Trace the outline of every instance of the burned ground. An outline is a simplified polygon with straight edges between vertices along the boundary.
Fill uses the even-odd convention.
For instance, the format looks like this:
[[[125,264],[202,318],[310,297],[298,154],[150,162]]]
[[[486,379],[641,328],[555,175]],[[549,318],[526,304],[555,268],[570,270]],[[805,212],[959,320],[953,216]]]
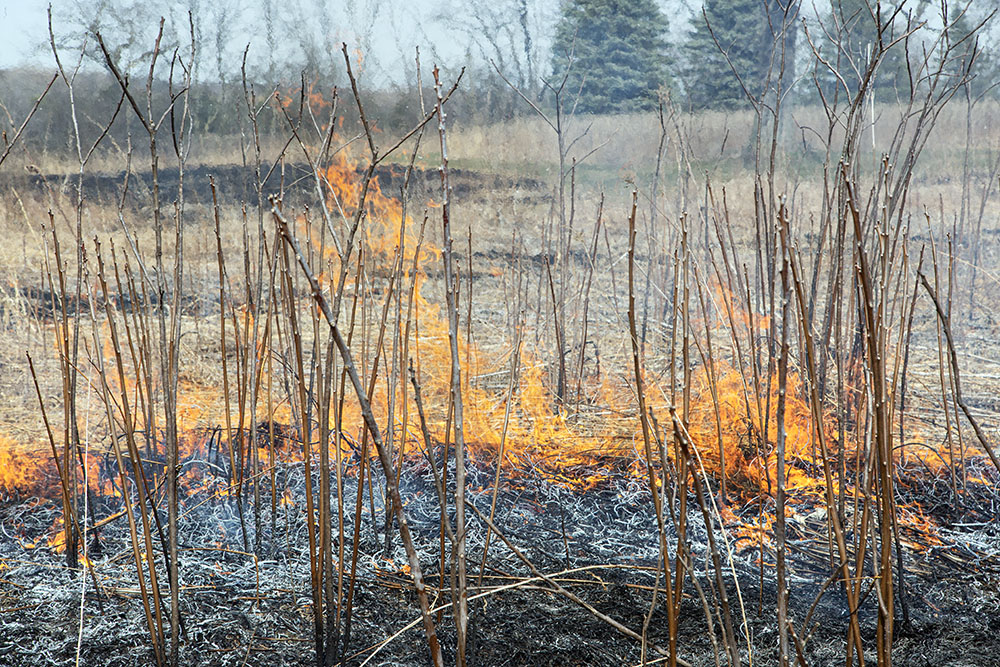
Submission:
[[[255,513],[246,507],[248,552],[234,500],[195,494],[185,499],[185,520],[181,534],[184,641],[180,662],[187,665],[314,665],[302,464],[287,461],[276,478],[286,499],[273,518],[268,505],[261,509],[260,555],[255,556]],[[125,518],[121,516],[90,537],[90,553],[102,590],[100,603],[87,580],[81,608],[82,573],[65,568],[63,558],[45,546],[59,511],[51,502],[34,499],[4,503],[0,516],[3,533],[0,632],[0,658],[11,667],[72,664],[78,651],[82,665],[128,665],[151,660]],[[647,490],[630,479],[612,479],[586,492],[572,491],[525,471],[499,491],[495,523],[532,564],[598,610],[637,632],[642,629],[654,588],[663,585],[656,575],[659,542]],[[906,550],[905,583],[895,603],[905,605],[894,650],[894,664],[913,667],[935,665],[980,667],[1000,664],[1000,532],[992,519],[995,497],[984,488],[977,499],[966,495],[964,508],[940,514],[940,536],[916,535]],[[495,534],[480,588],[477,581],[485,536],[482,522],[473,518],[468,537],[471,587],[470,665],[627,665],[641,662],[641,646],[539,581]],[[384,528],[383,485],[375,475],[376,488],[362,524],[348,664],[423,665],[429,660],[417,621],[420,612],[404,566],[406,558],[395,535],[387,552]],[[790,613],[809,665],[842,665],[847,621],[846,598],[830,577],[830,555],[824,528],[802,510],[790,517],[789,548]],[[736,625],[749,634],[754,664],[777,665],[772,549],[755,543],[733,540],[724,568]],[[692,510],[687,524],[695,578],[708,597],[703,601],[689,578],[679,618],[679,655],[693,665],[715,665],[716,638],[707,631],[705,604],[714,616],[719,611],[708,580],[713,574],[701,513]],[[419,458],[411,460],[403,474],[406,512],[417,539],[428,584],[438,586],[439,507],[429,466]],[[648,626],[649,660],[668,641],[661,589]],[[471,470],[472,503],[488,513],[493,471],[485,464]],[[874,644],[876,595],[869,590],[858,612],[865,645]],[[905,500],[942,508],[932,482],[912,484]],[[94,505],[93,522],[121,510],[114,498],[100,498]],[[356,466],[350,467],[343,491],[345,503],[357,497]],[[444,646],[454,646],[448,606],[438,627]],[[753,502],[732,504],[738,514],[759,511]],[[346,552],[351,550],[348,516]]]
[[[223,164],[194,166],[184,171],[184,194],[187,204],[211,208],[213,200],[212,181],[215,185],[218,202],[231,205],[255,204],[257,200],[256,174],[252,166]],[[104,202],[122,202],[130,208],[148,206],[151,200],[153,179],[150,171],[135,170],[115,173],[85,172],[82,181],[82,188],[88,199]],[[291,202],[314,199],[316,183],[307,163],[285,162],[277,164],[263,163],[260,170],[264,203],[270,195],[283,195]],[[512,177],[466,169],[452,169],[450,175],[454,196],[466,198],[485,191],[507,191],[520,190],[537,193],[546,189],[542,181],[529,177]],[[79,175],[74,173],[47,174],[23,172],[4,175],[4,197],[15,191],[22,196],[39,196],[57,198],[74,192],[79,182]],[[423,202],[440,192],[440,174],[435,168],[416,167],[410,176],[408,188],[414,199]],[[406,182],[407,166],[398,164],[381,164],[374,173],[379,186],[387,196],[397,197]],[[171,203],[178,195],[181,174],[176,167],[164,167],[159,170],[157,180],[162,200]],[[360,179],[365,169],[358,166],[356,177]]]

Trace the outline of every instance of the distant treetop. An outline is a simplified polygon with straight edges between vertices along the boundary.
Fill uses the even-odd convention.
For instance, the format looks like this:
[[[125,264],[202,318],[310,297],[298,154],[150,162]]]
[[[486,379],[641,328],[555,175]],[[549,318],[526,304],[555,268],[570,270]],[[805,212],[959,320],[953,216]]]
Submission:
[[[557,85],[567,76],[564,92],[571,101],[580,92],[577,110],[586,113],[607,113],[647,109],[656,107],[658,90],[669,83],[666,33],[668,26],[667,20],[653,0],[569,0],[563,4],[553,44],[553,85]]]
[[[760,0],[706,0],[693,18],[691,32],[683,48],[686,64],[686,87],[689,99],[695,108],[731,108],[743,106],[747,103],[746,94],[757,95],[767,73],[771,56],[772,38],[768,23],[766,4]]]

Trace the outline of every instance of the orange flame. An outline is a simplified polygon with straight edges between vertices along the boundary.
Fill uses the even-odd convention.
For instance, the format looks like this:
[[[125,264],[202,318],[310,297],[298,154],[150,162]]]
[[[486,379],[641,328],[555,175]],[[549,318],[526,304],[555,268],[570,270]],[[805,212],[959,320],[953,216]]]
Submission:
[[[624,375],[585,378],[587,395],[598,396],[607,410],[589,418],[569,414],[557,401],[547,380],[548,370],[541,351],[524,351],[518,381],[513,393],[492,391],[468,379],[509,367],[503,354],[488,354],[460,335],[465,413],[465,437],[472,461],[504,466],[510,478],[529,468],[552,483],[579,490],[589,489],[618,476],[642,478],[647,474],[635,404],[635,388]],[[713,367],[698,366],[691,372],[691,410],[683,416],[699,459],[709,474],[725,479],[734,497],[745,500],[774,494],[778,459],[774,440],[779,390],[772,378],[761,378],[759,387],[737,364],[716,361]],[[384,278],[398,261],[397,291],[414,285],[413,306],[416,317],[409,344],[416,363],[431,436],[439,442],[453,439],[447,433],[451,359],[447,323],[438,304],[429,302],[420,291],[428,279],[425,268],[441,260],[441,250],[425,239],[418,252],[417,224],[402,212],[399,201],[383,193],[376,177],[364,192],[362,241],[372,273]],[[821,497],[824,483],[812,416],[799,375],[789,372],[786,390],[785,437],[786,487],[791,500]],[[184,458],[204,454],[212,445],[212,429],[227,423],[226,404],[221,388],[182,378],[178,390],[177,418]],[[46,456],[20,450],[10,438],[0,434],[0,491],[9,495],[58,494],[51,481],[57,477]],[[364,185],[349,149],[344,148],[322,172],[330,211],[349,223],[357,213]],[[398,424],[403,388],[397,381],[391,389],[382,372],[371,398],[378,421],[387,424],[391,391],[397,404],[394,440],[407,452],[423,449],[412,391],[407,391],[410,424]],[[335,289],[342,261],[332,240],[311,232],[308,220],[298,219],[301,236],[309,240],[320,263],[317,269],[323,289]],[[728,319],[718,326],[737,326],[753,334],[765,333],[770,324],[766,317],[738,310],[733,296],[717,285],[711,287],[716,303],[724,304]],[[291,408],[282,402],[268,411],[266,401],[259,401],[257,413],[245,417],[223,441],[235,440],[238,429],[246,436],[258,423],[289,424],[292,420]],[[235,491],[196,465],[186,466],[182,484],[189,494],[229,495]],[[125,363],[123,377],[109,364],[106,379],[117,401],[123,389],[131,397],[159,389],[141,387],[140,370]],[[673,388],[664,380],[648,376],[643,380],[650,409],[659,416],[668,415]],[[724,519],[738,525],[736,539],[763,544],[774,518],[764,516],[757,524],[740,519],[724,507]],[[349,400],[344,405],[342,451],[352,453],[351,433],[360,433],[364,424],[357,404]],[[122,492],[99,478],[96,456],[85,459],[90,483],[104,494]],[[916,509],[903,512],[909,524],[931,530],[933,524]],[[122,426],[136,432],[152,430],[141,411],[134,412],[134,423]],[[832,456],[837,454],[833,418],[824,435]],[[115,357],[105,323],[103,353],[106,360]],[[54,525],[50,547],[58,550],[62,532]],[[268,461],[270,452],[263,443],[257,453],[260,461]],[[322,104],[324,99],[309,89],[309,103]],[[400,321],[398,335],[404,338],[407,325]],[[294,502],[285,490],[281,506]],[[312,298],[302,293],[300,306]],[[942,465],[952,463],[942,451]],[[503,434],[508,409],[511,417]],[[382,300],[395,297],[383,291]],[[237,408],[230,405],[230,420]]]

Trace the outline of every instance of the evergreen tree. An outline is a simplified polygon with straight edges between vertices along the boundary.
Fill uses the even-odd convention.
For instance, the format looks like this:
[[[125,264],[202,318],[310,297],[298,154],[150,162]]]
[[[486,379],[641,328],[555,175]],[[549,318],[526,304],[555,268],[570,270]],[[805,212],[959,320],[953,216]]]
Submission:
[[[846,86],[852,99],[858,93],[861,80],[870,60],[877,51],[879,40],[879,20],[882,24],[882,44],[888,48],[878,67],[873,84],[876,100],[893,101],[899,97],[906,99],[910,96],[910,75],[908,71],[906,47],[902,42],[892,44],[907,28],[907,14],[894,14],[894,3],[887,2],[879,3],[862,0],[832,0],[831,12],[826,19],[828,42],[824,50],[824,56],[837,70],[841,81],[831,73],[826,75],[829,97],[837,86],[842,97]],[[927,7],[927,3],[918,3],[910,19],[919,21]]]
[[[689,38],[684,48],[686,67],[686,88],[692,105],[701,108],[732,108],[747,105],[747,93],[760,98],[771,67],[771,53],[776,43],[771,31],[781,31],[785,5],[779,0],[704,0],[703,11],[695,16]],[[786,82],[791,80],[790,73],[794,48],[794,30],[786,36]],[[776,61],[773,76],[777,77],[779,65]],[[773,14],[769,22],[768,11]]]
[[[987,2],[973,2],[967,9],[963,6],[951,8],[948,20],[951,26],[947,31],[947,39],[955,48],[948,70],[956,76],[965,76],[967,68],[969,80],[963,89],[972,100],[981,96],[996,96],[1000,91],[1000,61],[998,61],[995,41],[992,45],[985,30],[980,30],[973,35],[972,34],[992,9]]]
[[[565,90],[573,99],[579,90],[578,110],[587,113],[603,113],[655,108],[658,89],[668,83],[667,20],[653,0],[568,0],[562,7],[553,45],[553,81],[558,82],[567,77]]]

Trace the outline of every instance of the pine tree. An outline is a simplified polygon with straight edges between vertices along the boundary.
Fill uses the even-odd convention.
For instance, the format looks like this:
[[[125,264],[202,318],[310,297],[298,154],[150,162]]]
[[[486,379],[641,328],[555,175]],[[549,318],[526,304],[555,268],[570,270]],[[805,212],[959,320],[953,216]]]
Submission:
[[[852,99],[857,94],[861,83],[860,79],[874,53],[878,50],[879,36],[878,22],[882,22],[882,43],[887,50],[883,55],[873,82],[873,87],[876,98],[881,101],[892,101],[900,97],[907,100],[910,94],[910,75],[908,71],[906,45],[901,42],[893,43],[900,34],[907,29],[907,17],[903,14],[894,15],[894,7],[890,2],[879,3],[862,0],[832,0],[831,12],[826,19],[827,32],[834,43],[825,44],[824,57],[838,69],[839,78],[827,73],[828,98],[837,86],[842,97],[845,84]],[[911,18],[919,21],[927,7],[926,3],[918,3]]]
[[[574,98],[580,92],[577,110],[587,113],[605,113],[655,108],[658,89],[668,84],[667,20],[653,0],[569,0],[563,5],[553,44],[553,81],[560,82],[567,76],[565,90]]]
[[[761,0],[704,0],[703,12],[698,12],[693,21],[693,28],[684,49],[687,66],[685,70],[686,87],[691,104],[699,108],[732,108],[747,105],[747,93],[759,98],[767,78],[774,40],[772,36],[765,3]],[[777,23],[780,29],[780,16]]]

